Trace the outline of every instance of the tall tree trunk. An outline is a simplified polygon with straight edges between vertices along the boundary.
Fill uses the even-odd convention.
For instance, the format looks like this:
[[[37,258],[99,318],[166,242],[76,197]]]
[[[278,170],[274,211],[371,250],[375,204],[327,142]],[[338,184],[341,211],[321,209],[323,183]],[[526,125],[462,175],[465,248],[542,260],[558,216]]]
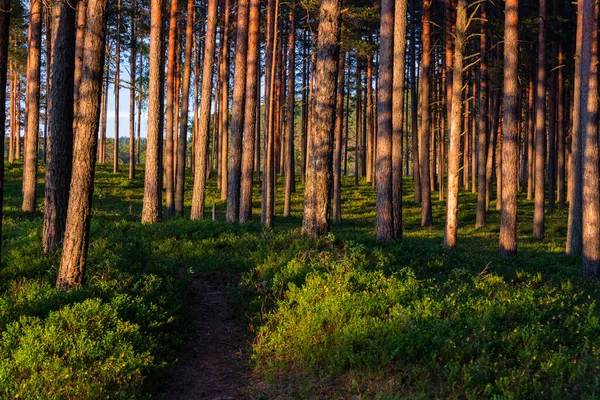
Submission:
[[[377,117],[378,131],[377,149],[376,210],[376,236],[378,240],[385,241],[392,240],[394,236],[392,203],[393,199],[392,186],[392,172],[393,102],[394,89],[393,85],[394,65],[394,27],[395,5],[393,0],[382,0],[381,6],[379,78],[377,95],[378,111]]]
[[[545,63],[546,15],[546,0],[539,0],[539,24],[537,82],[536,80],[535,123],[535,203],[534,212],[533,235],[533,239],[541,239],[544,235],[545,173],[546,151],[546,117],[546,67]]]
[[[503,160],[501,173],[503,177],[502,204],[500,227],[500,254],[506,256],[517,255],[517,224],[518,158],[517,128],[518,122],[517,107],[518,94],[518,0],[507,0],[505,6],[504,62],[504,94],[503,135],[502,156]]]
[[[366,139],[366,152],[365,156],[366,162],[365,173],[367,182],[372,182],[375,173],[373,166],[375,161],[373,156],[377,151],[375,144],[373,121],[373,56],[369,55],[367,58],[366,79],[366,105],[365,122],[367,127],[365,131]],[[392,81],[390,77],[390,86],[391,88]],[[393,13],[391,17],[393,21]],[[371,37],[369,41],[373,41]],[[392,44],[393,42],[393,36],[392,38]]]
[[[487,120],[488,116],[488,93],[487,70],[487,15],[486,2],[481,3],[481,24],[480,51],[481,57],[480,61],[479,92],[478,135],[478,165],[477,200],[476,227],[480,228],[486,225],[486,195],[487,185],[486,178],[487,142],[489,137]]]
[[[564,94],[564,61],[563,44],[561,40],[559,43],[558,58],[558,75],[557,79],[558,83],[557,97],[558,101],[557,112],[557,171],[558,175],[557,180],[557,196],[558,208],[562,211],[565,207],[565,151],[564,112],[565,97]]]
[[[130,124],[129,128],[130,132],[129,139],[129,180],[134,180],[135,176],[135,166],[136,162],[135,157],[135,145],[136,141],[135,136],[135,104],[136,86],[135,88],[136,80],[136,58],[137,54],[136,49],[136,23],[135,25],[136,0],[132,0],[133,4],[130,25],[131,23],[130,36],[130,95],[129,104],[130,108],[129,112]]]
[[[584,49],[582,48],[584,4],[588,2],[582,0],[578,0],[577,19],[576,47],[574,68],[575,74],[573,87],[577,89],[574,90],[572,106],[572,126],[571,153],[568,178],[569,190],[571,194],[569,201],[569,208],[566,253],[575,256],[581,255],[582,251],[582,237],[583,233],[582,208],[582,185],[583,165],[582,167],[583,151],[582,128],[581,124],[583,120],[581,114],[582,105],[587,105],[586,99],[583,98],[581,90],[576,90],[582,86],[581,66]]]
[[[249,222],[252,217],[252,196],[253,168],[255,153],[257,158],[259,153],[260,137],[255,138],[256,124],[260,117],[260,106],[257,95],[260,95],[258,87],[260,81],[259,77],[260,71],[259,65],[260,53],[259,33],[260,13],[260,0],[250,0],[249,9],[248,34],[248,44],[246,66],[246,79],[244,123],[243,135],[242,166],[240,188],[240,201],[239,222],[244,223]],[[256,167],[257,171],[261,168]]]
[[[582,29],[583,35],[581,49],[581,87],[581,138],[583,150],[582,219],[585,223],[582,230],[582,259],[583,275],[589,277],[600,278],[600,221],[600,181],[598,141],[598,69],[597,65],[598,59],[598,6],[595,1],[587,0],[579,0],[583,4]]]
[[[342,149],[342,138],[343,130],[344,106],[345,74],[345,62],[346,56],[345,52],[340,54],[338,68],[337,98],[336,107],[336,116],[334,136],[334,142],[333,180],[333,221],[337,223],[341,222],[342,217],[341,208],[341,191],[342,177],[341,173]],[[346,114],[348,112],[346,108]]]
[[[268,227],[272,227],[274,223],[274,177],[275,173],[274,166],[274,99],[276,53],[275,51],[277,39],[277,18],[279,11],[279,0],[269,0],[268,4],[267,23],[267,40],[265,54],[266,61],[265,72],[265,136],[264,142],[265,151],[263,173],[263,188],[261,214],[261,223]]]
[[[163,126],[162,122],[163,114],[162,90],[164,74],[160,71],[164,68],[162,60],[163,56],[162,36],[163,32],[163,0],[151,0],[150,22],[149,73],[148,106],[148,127],[146,147],[145,180],[143,205],[141,223],[151,223],[160,222],[162,217],[162,189],[161,174],[162,152],[161,143]]]
[[[120,76],[120,40],[121,18],[121,0],[117,0],[117,24],[116,39],[115,70],[115,79],[114,83],[115,97],[115,111],[114,134],[113,161],[113,173],[117,174],[119,163],[119,102]]]
[[[0,142],[0,226],[0,238],[2,228],[4,181],[4,147],[6,111],[6,90],[7,76],[8,58],[9,36],[9,25],[10,13],[6,10],[10,10],[10,0],[0,0],[0,84],[0,88],[4,88],[0,92],[0,137],[4,138]],[[1,247],[0,254],[1,256]]]
[[[195,161],[193,191],[191,213],[191,220],[197,220],[203,218],[206,187],[207,153],[208,155],[208,134],[210,118],[214,63],[216,42],[217,8],[217,0],[208,0],[206,32],[202,71],[202,76],[201,99],[197,143]]]
[[[183,67],[182,86],[182,103],[179,124],[179,137],[177,151],[176,187],[175,200],[175,213],[183,217],[184,209],[184,199],[186,159],[188,124],[189,96],[192,59],[194,15],[195,11],[194,6],[194,0],[188,0],[187,9],[185,60]]]
[[[241,163],[242,159],[242,139],[244,120],[244,107],[246,80],[247,50],[248,48],[248,12],[249,0],[239,0],[237,14],[237,30],[236,34],[234,66],[235,67],[234,80],[232,112],[228,162],[228,187],[226,221],[233,224],[239,220],[240,200]]]
[[[23,195],[22,210],[27,213],[35,212],[36,208],[36,189],[38,154],[38,143],[40,108],[40,88],[41,54],[42,16],[42,0],[31,0],[30,7],[29,42],[28,62],[27,69],[26,104],[26,117],[25,148],[23,172]],[[3,119],[0,123],[4,124]]]
[[[414,193],[415,203],[421,204],[421,182],[420,173],[419,150],[418,123],[417,109],[418,105],[416,67],[417,63],[416,58],[416,36],[415,32],[416,18],[416,0],[411,0],[411,11],[410,16],[411,20],[410,27],[410,33],[411,43],[409,52],[410,64],[410,78],[411,86],[410,90],[411,106],[411,123],[412,143],[413,173]]]
[[[110,68],[111,67],[107,66],[105,76],[102,97],[102,110],[100,131],[99,135],[100,137],[98,162],[101,164],[104,164],[106,160],[106,136],[107,124],[108,102],[108,94],[109,82]]]
[[[548,160],[547,172],[548,178],[548,213],[551,214],[554,212],[555,202],[556,168],[556,161],[557,157],[556,148],[556,132],[557,84],[556,71],[554,68],[550,73],[550,90],[548,102],[548,148],[547,146],[548,154],[547,160]],[[553,42],[552,46],[551,59],[555,59],[555,46]]]
[[[404,119],[405,70],[406,48],[407,8],[407,0],[396,1],[394,12],[394,25],[393,74],[392,111],[392,153],[391,157],[392,167],[392,202],[393,238],[402,238],[403,221],[402,216],[402,170],[403,164],[402,157],[403,153],[402,136],[402,130]],[[408,164],[408,158],[404,161]]]
[[[136,164],[140,164],[141,150],[141,116],[142,112],[143,80],[143,46],[140,46],[139,59],[139,67],[138,98],[137,105],[138,109],[137,116],[137,129],[136,152]]]
[[[228,144],[229,106],[229,29],[230,7],[230,0],[225,0],[223,8],[223,29],[221,37],[220,77],[221,84],[220,114],[219,128],[220,136],[220,155],[221,183],[221,200],[227,200],[227,184],[228,180],[227,171]]]
[[[291,195],[294,188],[295,175],[294,172],[294,135],[295,81],[295,21],[293,8],[291,8],[289,14],[288,53],[288,84],[287,107],[287,115],[286,119],[288,128],[286,138],[286,151],[285,186],[285,190],[284,211],[283,216],[290,216],[291,202]],[[343,74],[343,66],[342,68],[342,76]]]
[[[444,238],[444,246],[447,250],[456,248],[458,225],[458,204],[459,182],[460,147],[461,127],[461,110],[463,79],[463,60],[466,41],[467,18],[466,11],[466,0],[458,0],[456,11],[455,40],[453,63],[452,92],[450,131],[448,158],[447,210],[446,224]]]
[[[72,167],[73,119],[73,96],[74,74],[75,40],[75,10],[66,0],[62,0],[53,4],[52,11],[53,15],[52,38],[52,54],[51,69],[52,83],[50,87],[49,104],[49,127],[48,158],[46,174],[44,220],[43,235],[43,249],[45,253],[54,251],[62,241],[64,236]]]
[[[167,96],[166,103],[166,118],[165,165],[164,169],[165,175],[166,203],[166,212],[168,217],[174,215],[175,211],[175,197],[174,144],[174,132],[175,116],[174,107],[177,100],[175,81],[176,67],[176,51],[177,22],[178,0],[171,0],[169,29],[168,46]]]
[[[421,105],[421,125],[419,133],[419,149],[421,184],[421,226],[429,227],[433,225],[431,200],[430,175],[430,162],[429,164],[431,122],[429,106],[430,106],[430,84],[431,36],[430,18],[431,10],[431,0],[423,0],[422,23],[422,40],[423,52],[421,62],[421,83],[420,87]]]
[[[329,232],[329,223],[328,219],[330,203],[332,140],[334,127],[335,109],[335,99],[330,93],[336,93],[337,61],[339,54],[339,43],[341,19],[341,0],[323,0],[320,7],[316,63],[315,90],[315,101],[308,153],[308,161],[306,175],[306,183],[302,232],[306,236],[319,237]]]
[[[82,64],[83,68],[80,85],[81,96],[75,121],[75,127],[76,133],[74,147],[73,172],[66,225],[67,228],[61,262],[56,284],[58,288],[69,289],[83,284],[87,260],[94,179],[101,98],[104,65],[107,0],[89,0],[88,14],[85,38],[85,52]]]
[[[535,158],[534,135],[535,124],[534,119],[534,89],[533,68],[529,68],[528,106],[528,121],[527,142],[528,152],[527,157],[528,161],[527,166],[528,175],[527,194],[527,200],[532,200],[533,198],[535,179],[534,156]]]
[[[82,75],[82,69],[84,53],[84,44],[86,28],[87,10],[87,0],[81,0],[77,2],[76,19],[77,17],[75,63],[74,90],[74,114],[77,114],[78,110],[78,105],[80,97],[80,88],[79,88]]]

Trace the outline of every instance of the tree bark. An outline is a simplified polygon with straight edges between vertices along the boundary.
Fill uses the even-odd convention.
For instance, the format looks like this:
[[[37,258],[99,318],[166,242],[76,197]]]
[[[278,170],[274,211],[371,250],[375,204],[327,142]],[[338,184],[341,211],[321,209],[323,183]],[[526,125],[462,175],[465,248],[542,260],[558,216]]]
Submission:
[[[161,174],[162,152],[161,146],[163,109],[162,95],[163,75],[161,71],[164,66],[162,60],[163,56],[162,51],[163,20],[162,16],[163,10],[163,0],[151,0],[150,24],[149,71],[148,110],[148,126],[146,150],[145,178],[143,205],[141,223],[151,223],[160,222],[162,217],[162,189]]]
[[[505,4],[504,64],[504,111],[502,156],[503,160],[501,173],[503,185],[502,196],[502,204],[500,226],[500,254],[504,256],[517,255],[517,221],[518,161],[518,117],[517,113],[518,107],[517,103],[518,97],[518,0],[507,0]]]
[[[597,65],[598,59],[597,53],[598,49],[598,6],[596,2],[591,0],[581,0],[583,10],[582,23],[581,70],[581,137],[583,152],[582,219],[585,223],[582,230],[582,259],[583,275],[587,277],[600,278],[600,221],[600,188],[599,181],[600,177],[598,143],[598,69]]]
[[[421,59],[421,83],[420,88],[421,106],[421,125],[419,133],[419,148],[421,188],[421,226],[428,227],[433,225],[432,209],[431,204],[430,171],[430,165],[429,161],[430,153],[430,140],[431,122],[429,106],[430,106],[430,84],[431,36],[430,17],[431,0],[423,0],[422,23],[422,39],[423,53]]]
[[[289,14],[288,53],[288,78],[287,115],[286,119],[288,128],[286,138],[285,194],[284,199],[284,217],[290,216],[291,208],[291,195],[294,189],[295,174],[294,173],[294,138],[295,80],[295,20],[293,7],[291,8]],[[343,74],[343,66],[342,68],[342,76]]]
[[[241,177],[242,145],[242,140],[244,120],[244,107],[246,80],[247,52],[248,46],[248,12],[249,0],[238,0],[237,25],[234,62],[235,66],[231,125],[229,145],[227,201],[226,222],[231,223],[238,222],[239,218],[240,202],[240,183]]]
[[[564,112],[564,106],[565,102],[564,95],[564,60],[563,43],[559,41],[558,60],[558,75],[557,79],[558,83],[557,97],[558,101],[557,112],[557,190],[557,196],[558,208],[562,211],[565,207],[565,151]]]
[[[421,204],[421,182],[420,173],[419,150],[418,123],[417,106],[418,108],[417,86],[416,67],[417,63],[416,56],[416,36],[415,32],[416,18],[416,0],[411,0],[411,9],[410,40],[411,44],[409,52],[410,64],[410,77],[411,85],[410,89],[411,107],[411,124],[412,142],[413,174],[414,192],[415,204]]]
[[[9,27],[10,13],[7,11],[10,10],[10,0],[0,0],[0,88],[6,88],[7,78],[8,57],[9,37]],[[0,172],[0,237],[1,237],[3,209],[4,177],[4,151],[5,141],[1,139],[0,144]],[[0,90],[0,137],[5,138],[6,103],[6,89]],[[0,249],[0,257],[1,255],[1,247]]]
[[[130,46],[130,95],[129,104],[130,108],[129,113],[130,122],[129,131],[129,180],[133,181],[135,177],[135,166],[136,162],[135,157],[135,104],[136,86],[135,88],[136,80],[136,60],[137,56],[136,47],[137,47],[136,40],[136,23],[135,25],[136,0],[133,0],[133,6],[131,11]]]
[[[544,235],[544,216],[545,194],[545,173],[546,151],[546,70],[545,60],[546,20],[546,0],[539,0],[539,17],[538,58],[535,106],[535,196],[534,216],[533,231],[533,239],[541,239]]]
[[[33,213],[36,209],[36,189],[38,154],[38,142],[40,110],[40,88],[42,21],[42,0],[31,0],[30,5],[29,46],[27,72],[26,101],[26,117],[25,148],[23,172],[23,194],[22,211],[28,213]]]
[[[165,164],[164,171],[165,175],[166,203],[166,212],[168,217],[175,215],[175,189],[174,130],[175,118],[174,107],[177,100],[175,81],[176,67],[176,52],[177,20],[178,4],[178,0],[171,0],[169,29],[168,46],[168,63],[167,80],[166,119]]]
[[[50,87],[49,104],[49,132],[48,155],[46,175],[45,202],[43,236],[43,249],[45,253],[54,251],[62,241],[64,236],[72,167],[73,119],[73,96],[74,74],[75,40],[75,11],[66,0],[55,2],[52,8],[53,25],[52,30],[52,54],[51,69],[52,83]]]
[[[488,136],[488,98],[487,65],[487,13],[486,2],[481,3],[481,25],[480,48],[481,58],[480,63],[479,92],[478,135],[478,164],[477,201],[476,224],[476,228],[480,228],[486,225],[486,192],[487,188],[486,175],[486,169],[485,167],[487,158]]]
[[[345,72],[345,63],[346,55],[344,51],[339,57],[338,72],[337,94],[336,113],[334,140],[335,142],[333,168],[333,221],[338,224],[342,219],[341,204],[341,191],[342,177],[341,173],[342,163],[342,144],[343,128],[344,106]]]
[[[183,217],[184,209],[184,198],[187,142],[190,81],[191,75],[193,30],[194,22],[194,0],[188,0],[187,7],[187,11],[185,61],[183,67],[183,73],[181,86],[182,96],[182,102],[179,121],[179,137],[177,150],[176,179],[175,208],[175,213]]]
[[[334,127],[335,109],[335,99],[331,94],[336,93],[337,61],[339,54],[339,47],[341,0],[323,0],[320,7],[316,63],[315,90],[315,101],[308,152],[308,161],[306,175],[306,184],[304,206],[304,215],[302,229],[303,234],[310,237],[319,237],[329,232],[329,223],[328,219],[330,200],[332,140]]]
[[[260,12],[260,0],[250,0],[249,9],[247,63],[247,74],[246,81],[244,123],[243,138],[242,161],[242,167],[240,189],[240,201],[239,222],[244,223],[249,222],[252,217],[252,195],[253,169],[255,153],[259,151],[259,147],[255,144],[260,144],[260,140],[256,140],[255,133],[257,120],[259,117],[260,107],[257,108],[259,91],[258,89],[259,79],[259,65],[260,51],[259,34]],[[261,168],[256,168],[257,172]]]
[[[76,38],[75,63],[74,90],[74,114],[77,114],[80,95],[80,88],[79,88],[82,75],[82,69],[84,53],[84,44],[86,27],[87,11],[87,0],[79,0],[77,3],[76,19],[77,17]]]
[[[217,7],[217,0],[208,0],[206,31],[206,35],[203,60],[202,73],[201,99],[196,152],[194,160],[195,164],[191,214],[191,220],[203,219],[206,185],[207,156],[208,152],[208,134],[210,118],[213,76],[216,41]]]
[[[120,54],[121,42],[120,38],[121,20],[121,0],[117,0],[117,24],[116,39],[115,70],[114,84],[115,96],[115,111],[114,134],[113,161],[113,173],[117,174],[119,165],[119,111],[120,67]]]
[[[228,180],[227,171],[228,144],[229,116],[229,72],[230,68],[229,63],[229,30],[230,8],[230,0],[225,0],[223,8],[223,28],[221,38],[220,76],[221,86],[220,93],[221,97],[220,102],[220,119],[219,123],[220,143],[220,163],[219,168],[221,171],[221,200],[227,200],[227,184]]]
[[[463,64],[464,50],[466,42],[466,30],[467,26],[466,5],[466,0],[458,0],[457,4],[456,13],[455,41],[453,62],[452,95],[450,129],[450,134],[448,156],[447,212],[446,223],[444,238],[444,248],[449,249],[455,249],[457,241],[458,219],[459,166],[461,127],[461,109],[463,78],[462,74],[463,70]]]
[[[80,97],[77,115],[75,117],[75,128],[76,132],[74,146],[73,173],[70,189],[70,194],[66,226],[66,234],[60,266],[56,284],[57,288],[68,289],[82,285],[84,281],[88,249],[96,157],[103,75],[107,0],[88,0],[88,16],[86,24],[85,45],[85,51],[82,63],[82,74],[80,84]]]

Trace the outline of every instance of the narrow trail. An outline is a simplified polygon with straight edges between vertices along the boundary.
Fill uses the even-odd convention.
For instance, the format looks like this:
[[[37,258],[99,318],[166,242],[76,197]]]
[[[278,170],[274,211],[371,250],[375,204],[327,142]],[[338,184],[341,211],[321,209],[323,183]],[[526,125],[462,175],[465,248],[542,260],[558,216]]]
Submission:
[[[232,310],[228,300],[227,285],[232,282],[220,276],[196,275],[192,279],[193,292],[191,302],[194,315],[194,330],[183,348],[178,360],[169,373],[163,392],[166,399],[205,399],[220,400],[249,398],[250,371],[247,361],[246,349],[250,338],[242,317]]]

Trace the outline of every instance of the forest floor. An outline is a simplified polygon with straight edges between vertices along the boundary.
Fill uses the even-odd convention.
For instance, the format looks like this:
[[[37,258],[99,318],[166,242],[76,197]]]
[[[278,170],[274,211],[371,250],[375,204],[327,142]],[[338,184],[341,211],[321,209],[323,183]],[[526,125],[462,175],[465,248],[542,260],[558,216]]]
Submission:
[[[209,399],[218,400],[250,398],[248,391],[251,375],[247,354],[250,337],[243,316],[239,314],[237,308],[228,292],[235,283],[234,279],[215,274],[194,274],[192,278],[192,290],[190,306],[193,310],[193,330],[180,351],[181,355],[168,373],[164,390],[165,397],[169,399]]]

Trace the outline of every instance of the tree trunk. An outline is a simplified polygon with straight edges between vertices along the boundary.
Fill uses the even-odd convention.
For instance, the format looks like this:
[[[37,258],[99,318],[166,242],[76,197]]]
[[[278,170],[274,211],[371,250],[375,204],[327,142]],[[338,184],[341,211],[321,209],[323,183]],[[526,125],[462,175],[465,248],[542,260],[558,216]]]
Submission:
[[[76,18],[77,18],[76,38],[75,61],[74,91],[74,114],[76,115],[78,111],[78,106],[80,95],[80,88],[79,88],[82,75],[82,69],[84,53],[84,44],[86,28],[87,10],[87,0],[81,0],[77,2]]]
[[[62,241],[64,236],[72,167],[73,121],[73,96],[74,74],[75,40],[75,9],[65,0],[60,0],[52,6],[53,19],[52,34],[52,53],[51,69],[52,83],[50,87],[49,104],[49,127],[48,158],[46,174],[45,199],[43,237],[43,248],[45,253],[54,251]]]
[[[394,38],[393,61],[393,82],[392,105],[392,153],[391,157],[392,167],[392,202],[393,238],[402,238],[403,221],[402,214],[402,169],[403,165],[402,156],[403,155],[402,130],[404,119],[405,70],[406,48],[407,8],[407,0],[396,1],[394,13]],[[408,163],[407,158],[404,162]]]
[[[223,28],[221,38],[220,77],[221,84],[220,114],[219,128],[220,138],[220,163],[219,167],[221,171],[221,200],[227,200],[227,184],[228,180],[227,173],[228,142],[229,102],[229,30],[230,6],[230,0],[225,0],[223,8]]]
[[[241,163],[242,159],[242,139],[244,120],[244,108],[246,77],[246,72],[248,41],[248,0],[239,0],[237,14],[237,30],[236,34],[234,66],[235,66],[232,112],[228,162],[227,208],[226,217],[227,223],[234,223],[239,221],[240,199]]]
[[[6,88],[7,78],[8,57],[9,37],[9,25],[10,13],[5,10],[10,10],[10,0],[0,0],[0,28],[0,88]],[[0,238],[1,236],[3,210],[4,176],[4,150],[5,142],[4,139],[0,141],[0,169]],[[6,103],[6,90],[2,89],[0,92],[0,137],[5,138]],[[1,247],[0,254],[1,256]]]
[[[259,91],[258,86],[260,81],[259,76],[260,70],[259,66],[260,52],[259,34],[260,12],[260,0],[250,0],[249,9],[248,34],[248,47],[246,71],[247,75],[246,80],[244,123],[243,138],[242,161],[242,167],[240,189],[240,201],[239,222],[244,223],[249,222],[252,217],[252,194],[253,172],[254,156],[258,157],[259,147],[255,145],[260,143],[260,139],[255,137],[256,123],[259,118],[260,107],[257,108]],[[261,168],[256,168],[257,172]]]
[[[583,150],[582,219],[585,223],[582,230],[582,259],[583,275],[587,277],[600,278],[600,221],[600,188],[599,181],[600,177],[598,143],[598,88],[597,84],[598,76],[597,57],[598,45],[597,25],[598,19],[598,6],[596,2],[589,0],[581,0],[583,11],[582,16],[583,32],[580,61],[581,71],[581,86],[576,88],[581,90],[581,138]]]
[[[328,233],[329,229],[328,219],[330,203],[332,140],[334,127],[335,109],[335,98],[331,94],[336,93],[337,61],[339,50],[341,0],[323,0],[320,7],[316,63],[315,90],[315,101],[308,153],[308,160],[306,175],[306,183],[302,232],[305,236],[318,237]]]
[[[564,62],[563,43],[559,41],[558,60],[558,75],[557,79],[558,83],[557,97],[558,101],[557,112],[557,171],[558,175],[557,180],[557,196],[558,208],[562,211],[565,207],[565,146],[564,117],[564,105],[565,101],[564,97],[564,75],[563,77]]]
[[[129,104],[130,108],[129,115],[130,121],[129,131],[130,129],[129,142],[129,180],[132,181],[135,177],[135,166],[136,162],[135,157],[135,98],[136,90],[135,86],[136,82],[136,55],[137,57],[136,48],[136,23],[135,25],[136,0],[133,0],[133,4],[130,25],[131,23],[130,36],[130,97]]]
[[[417,109],[418,105],[416,67],[417,63],[416,56],[416,36],[415,32],[416,18],[416,0],[411,0],[411,9],[410,40],[411,44],[409,52],[410,62],[410,76],[411,86],[410,90],[411,106],[411,123],[412,143],[413,173],[414,193],[415,203],[421,204],[421,182],[420,173],[418,129],[418,120]]]
[[[546,121],[546,68],[545,64],[546,14],[546,0],[539,0],[539,17],[538,58],[535,107],[535,203],[534,212],[533,235],[534,240],[543,238],[544,233],[545,173],[546,151],[546,133],[545,129]]]
[[[217,0],[208,0],[206,31],[206,35],[203,60],[202,73],[201,99],[196,154],[194,159],[195,163],[191,215],[192,220],[203,219],[206,185],[207,156],[208,152],[208,134],[210,118],[213,75],[216,41],[217,9]]]
[[[286,153],[285,184],[284,217],[290,216],[291,202],[291,195],[294,188],[295,175],[294,172],[294,135],[295,81],[295,25],[294,10],[290,8],[289,17],[288,50],[288,84],[287,107],[287,120]],[[342,77],[343,75],[343,66],[342,68]],[[342,90],[342,99],[343,97],[343,88]]]
[[[394,66],[394,27],[395,5],[392,0],[382,0],[381,5],[381,14],[379,58],[379,78],[377,96],[378,109],[377,120],[378,127],[376,185],[376,236],[379,241],[391,241],[394,236],[392,203],[393,199],[392,186],[392,149],[393,125],[392,120],[394,88],[393,84]]]
[[[162,61],[163,57],[162,50],[163,20],[162,16],[163,10],[163,0],[151,0],[150,24],[149,71],[148,110],[148,126],[146,150],[145,178],[143,206],[141,223],[151,223],[160,222],[162,217],[162,189],[161,174],[162,152],[161,146],[163,109],[162,98],[163,75],[161,71],[164,66]]]
[[[120,40],[121,18],[121,0],[117,0],[117,8],[116,12],[117,16],[116,46],[115,63],[115,79],[114,83],[115,97],[115,111],[114,134],[113,163],[113,173],[117,174],[119,163],[119,104],[120,74]]]
[[[581,255],[582,251],[582,237],[583,233],[582,208],[582,182],[583,168],[582,163],[583,155],[582,124],[582,118],[581,113],[582,105],[586,105],[586,99],[583,98],[581,90],[574,90],[572,106],[572,126],[571,153],[568,178],[569,190],[571,194],[569,201],[569,208],[566,253],[575,256]],[[581,88],[582,83],[581,66],[584,49],[582,48],[584,3],[588,3],[583,0],[579,0],[577,12],[576,54],[574,66],[575,74],[573,88]]]
[[[518,87],[518,0],[507,0],[505,7],[504,61],[504,94],[503,135],[502,156],[503,160],[501,173],[503,177],[502,204],[500,227],[500,254],[504,256],[517,255],[517,221],[518,161],[518,145],[517,141],[518,117],[517,113]]]
[[[341,173],[342,163],[342,142],[343,130],[344,106],[345,76],[345,63],[346,55],[344,51],[339,57],[338,72],[337,94],[336,113],[334,146],[333,177],[333,219],[335,223],[340,223],[342,218],[341,207],[341,191],[342,177]],[[345,112],[348,112],[346,108]]]
[[[477,201],[476,224],[476,228],[480,228],[486,225],[486,194],[487,186],[486,177],[487,143],[489,135],[488,132],[488,93],[487,70],[487,16],[486,3],[481,3],[481,25],[480,48],[481,59],[480,62],[479,92],[478,135],[478,164]]]
[[[26,117],[25,148],[23,172],[23,199],[22,208],[23,212],[30,213],[35,212],[36,208],[36,189],[38,154],[38,141],[40,109],[40,85],[42,18],[42,0],[31,0],[30,7],[29,46],[27,72],[26,101]],[[0,123],[4,125],[3,119]]]
[[[430,140],[431,122],[429,106],[430,106],[430,80],[431,38],[430,15],[431,0],[423,0],[422,23],[422,40],[423,52],[421,62],[421,83],[420,87],[421,105],[421,125],[419,133],[419,148],[421,188],[421,226],[428,227],[433,225],[431,201],[430,174],[430,165],[429,160],[430,154]]]
[[[168,46],[167,96],[166,103],[166,115],[165,168],[166,212],[168,217],[174,215],[175,211],[175,197],[174,144],[174,129],[175,119],[174,106],[177,99],[175,83],[176,65],[176,41],[178,0],[171,0],[169,29]]]
[[[82,62],[82,74],[80,84],[80,92],[81,96],[78,107],[78,112],[75,118],[75,128],[76,132],[74,147],[73,172],[66,225],[66,233],[61,262],[56,284],[58,288],[69,289],[83,284],[87,260],[94,180],[97,144],[97,136],[99,125],[104,62],[104,47],[105,41],[107,0],[89,0],[85,40],[85,53]]]
[[[184,209],[184,199],[186,159],[188,124],[189,96],[192,59],[194,16],[194,0],[188,0],[187,9],[185,60],[183,67],[182,86],[182,103],[179,122],[179,137],[177,150],[175,208],[175,213],[183,217]]]
[[[461,117],[461,109],[463,78],[462,74],[463,68],[463,64],[464,50],[466,42],[466,30],[467,26],[466,5],[466,0],[458,0],[456,11],[455,40],[453,63],[452,86],[452,94],[450,130],[448,157],[447,211],[446,224],[444,238],[444,248],[449,249],[455,249],[457,240],[458,220],[459,167],[460,159]]]

